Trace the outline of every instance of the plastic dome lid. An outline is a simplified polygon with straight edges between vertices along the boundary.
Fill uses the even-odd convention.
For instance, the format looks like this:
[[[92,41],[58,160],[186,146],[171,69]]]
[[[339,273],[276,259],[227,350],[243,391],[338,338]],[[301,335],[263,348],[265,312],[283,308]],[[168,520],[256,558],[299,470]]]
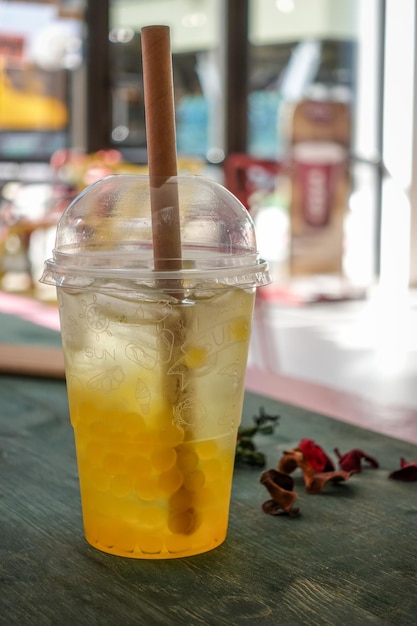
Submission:
[[[221,185],[203,176],[180,176],[169,178],[165,185],[175,185],[179,196],[181,243],[181,269],[159,271],[154,269],[149,176],[143,175],[111,175],[89,186],[67,207],[58,224],[53,258],[46,261],[41,282],[61,287],[82,289],[91,287],[98,281],[123,281],[124,286],[142,284],[152,286],[162,279],[165,283],[183,281],[187,284],[210,283],[210,288],[235,285],[244,287],[265,285],[270,282],[267,263],[260,259],[257,249],[254,225],[249,213],[236,197]]]

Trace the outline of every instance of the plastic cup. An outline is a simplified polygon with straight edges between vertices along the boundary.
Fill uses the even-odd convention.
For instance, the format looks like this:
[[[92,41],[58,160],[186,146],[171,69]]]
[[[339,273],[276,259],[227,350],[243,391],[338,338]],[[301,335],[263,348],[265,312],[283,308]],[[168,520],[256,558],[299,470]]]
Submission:
[[[88,187],[66,210],[58,225],[53,258],[46,261],[42,281],[57,287],[71,424],[74,430],[85,536],[89,544],[103,551],[126,557],[155,559],[188,556],[208,551],[224,542],[227,531],[237,429],[241,419],[245,374],[256,286],[269,282],[267,264],[258,258],[253,222],[242,204],[222,186],[204,177],[174,177],[166,184],[177,185],[180,203],[182,251],[182,270],[154,271],[149,184],[148,176],[110,176]]]

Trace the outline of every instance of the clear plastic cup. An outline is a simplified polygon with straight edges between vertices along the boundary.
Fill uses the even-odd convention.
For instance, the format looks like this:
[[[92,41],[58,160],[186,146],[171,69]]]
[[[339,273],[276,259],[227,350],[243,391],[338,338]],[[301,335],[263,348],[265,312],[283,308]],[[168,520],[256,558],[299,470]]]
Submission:
[[[71,423],[74,429],[85,536],[90,545],[109,553],[136,558],[171,558],[198,554],[219,546],[226,538],[237,431],[241,419],[245,374],[256,287],[269,282],[267,263],[259,259],[252,219],[241,203],[222,186],[201,176],[174,177],[168,181],[179,193],[182,252],[181,268],[154,271],[149,181],[148,176],[110,176],[88,187],[66,210],[58,225],[53,258],[46,261],[42,282],[57,286]]]

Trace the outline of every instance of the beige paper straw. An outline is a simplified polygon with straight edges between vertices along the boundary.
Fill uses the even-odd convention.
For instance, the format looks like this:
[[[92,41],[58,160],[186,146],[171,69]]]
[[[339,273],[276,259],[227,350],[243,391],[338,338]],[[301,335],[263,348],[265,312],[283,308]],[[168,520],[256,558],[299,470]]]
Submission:
[[[177,175],[177,166],[174,99],[172,63],[169,26],[146,26],[141,30],[146,130],[151,201],[152,229],[154,256],[154,267],[156,271],[182,270],[182,260],[178,185],[172,183],[166,184],[169,178]],[[181,489],[187,505],[179,516],[170,506],[169,515],[176,533],[191,534],[195,531],[197,523],[193,494]],[[185,390],[181,380],[175,375],[166,374],[167,379],[166,392],[172,407],[189,397],[190,387]],[[187,324],[183,318],[182,330],[172,329],[174,340],[172,357],[174,361],[182,356],[181,347],[184,343]],[[158,285],[170,289],[171,295],[181,300],[183,296],[181,280],[158,280]],[[177,453],[181,451],[182,443],[177,447]],[[184,311],[178,314],[183,317]]]
[[[169,178],[177,175],[177,163],[172,62],[169,26],[145,26],[141,31],[145,110],[149,174],[150,179],[153,243],[155,270],[181,269],[181,242],[178,191],[176,184],[164,185]]]

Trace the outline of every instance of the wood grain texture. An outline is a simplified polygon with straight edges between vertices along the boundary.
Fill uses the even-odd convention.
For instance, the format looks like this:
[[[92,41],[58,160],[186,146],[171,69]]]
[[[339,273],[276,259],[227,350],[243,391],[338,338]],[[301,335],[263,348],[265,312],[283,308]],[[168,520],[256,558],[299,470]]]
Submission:
[[[275,434],[256,437],[257,448],[267,454],[268,466],[274,467],[283,450],[298,444],[301,437],[312,437],[331,454],[336,445],[344,451],[359,446],[380,460],[379,470],[366,469],[343,485],[327,486],[321,495],[306,495],[300,475],[294,474],[301,515],[296,519],[269,517],[260,510],[268,492],[259,484],[260,470],[245,468],[235,470],[229,534],[225,544],[204,555],[169,561],[145,561],[119,558],[96,551],[84,541],[83,536],[73,438],[69,420],[64,382],[4,376],[0,378],[0,583],[0,624],[25,626],[75,623],[79,625],[241,625],[295,625],[374,624],[414,626],[417,613],[417,576],[416,572],[417,526],[416,483],[398,483],[388,479],[388,472],[398,466],[400,456],[417,460],[417,447],[275,401],[247,394],[244,409],[245,423],[263,406],[267,412],[282,415]]]

